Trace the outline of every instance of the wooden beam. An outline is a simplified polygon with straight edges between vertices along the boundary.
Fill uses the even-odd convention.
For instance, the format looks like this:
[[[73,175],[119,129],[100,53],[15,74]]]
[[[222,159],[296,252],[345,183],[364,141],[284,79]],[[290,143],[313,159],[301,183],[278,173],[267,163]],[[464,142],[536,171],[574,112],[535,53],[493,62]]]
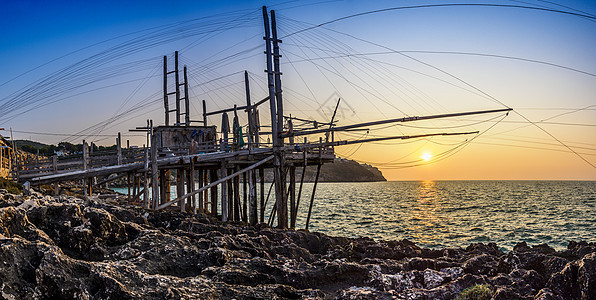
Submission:
[[[312,130],[298,131],[294,131],[293,136],[297,136],[315,134],[333,131],[342,131],[342,130],[379,125],[390,123],[405,122],[426,120],[452,117],[472,115],[481,114],[503,112],[508,112],[512,110],[513,109],[509,108],[504,109],[489,110],[466,112],[423,116],[404,117],[402,118],[390,119],[377,121],[367,122],[337,127],[325,129]],[[290,136],[286,134],[285,137]]]

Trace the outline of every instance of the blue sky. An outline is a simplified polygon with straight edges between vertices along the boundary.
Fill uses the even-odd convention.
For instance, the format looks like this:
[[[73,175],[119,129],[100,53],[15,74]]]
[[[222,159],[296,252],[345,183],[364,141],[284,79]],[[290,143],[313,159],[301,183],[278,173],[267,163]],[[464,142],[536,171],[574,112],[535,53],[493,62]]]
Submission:
[[[439,121],[416,128],[397,127],[371,130],[369,137],[417,133],[445,128],[480,130],[484,134],[447,159],[409,168],[425,151],[436,155],[462,145],[466,138],[436,139],[405,144],[390,143],[338,148],[338,154],[378,166],[393,179],[596,179],[596,171],[590,164],[596,164],[596,131],[594,126],[596,98],[596,20],[567,14],[517,8],[460,6],[392,10],[346,19],[285,38],[282,44],[282,63],[287,114],[306,118],[328,119],[337,97],[342,97],[340,124],[387,118],[511,106],[522,115],[512,114],[496,125],[490,116],[467,120]],[[164,122],[160,104],[162,56],[181,50],[181,63],[189,66],[193,115],[199,118],[200,100],[206,99],[210,110],[243,103],[242,72],[247,69],[251,74],[251,97],[259,100],[265,93],[261,6],[266,5],[277,10],[280,35],[286,35],[316,24],[367,11],[416,5],[447,3],[442,1],[181,1],[171,6],[158,1],[17,1],[4,4],[0,17],[0,67],[0,106],[33,87],[34,93],[3,109],[0,127],[13,128],[16,136],[54,144],[64,140],[76,142],[84,138],[103,144],[113,144],[113,136],[120,130],[135,144],[144,144],[144,137],[126,132],[130,128],[144,125],[147,119]],[[561,10],[573,13],[596,14],[596,4],[592,1],[567,1],[564,8],[545,0],[484,2]],[[159,33],[168,23],[174,31],[171,35],[162,34],[148,41],[157,45],[145,45],[142,39],[130,47],[122,46],[144,34]],[[135,106],[136,111],[96,130],[85,130]],[[52,73],[61,78],[46,91],[38,83]],[[540,127],[528,126],[526,119],[547,122]],[[83,68],[83,62],[98,55],[105,55]],[[351,139],[363,137],[352,133],[339,138]],[[176,37],[170,42],[157,41],[168,36]],[[80,136],[67,136],[84,130]],[[570,151],[576,151],[586,162]],[[460,1],[473,4],[478,1]]]

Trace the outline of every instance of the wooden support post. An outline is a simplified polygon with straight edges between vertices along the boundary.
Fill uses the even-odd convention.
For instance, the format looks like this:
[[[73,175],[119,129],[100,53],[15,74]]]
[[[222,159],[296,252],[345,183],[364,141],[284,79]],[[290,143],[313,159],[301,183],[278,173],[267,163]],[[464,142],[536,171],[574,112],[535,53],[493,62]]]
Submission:
[[[191,157],[190,161],[190,165],[188,169],[187,170],[187,193],[193,192],[195,189],[195,159]],[[188,202],[193,214],[197,214],[197,207],[196,198],[194,195],[189,198]]]
[[[309,208],[307,216],[306,224],[305,225],[305,229],[308,230],[309,224],[313,206],[316,189],[318,182],[321,167],[321,163],[317,165],[317,170],[312,192],[311,197]]]
[[[165,195],[163,201],[164,203],[170,201],[171,197],[171,169],[167,169],[165,172],[164,181],[164,193]]]
[[[254,144],[255,148],[259,148],[260,144],[260,133],[259,135],[260,128],[260,124],[259,113],[258,109],[255,108],[253,112],[254,128]]]
[[[160,205],[166,202],[167,202],[166,198],[169,193],[169,189],[168,191],[169,185],[169,178],[166,178],[169,174],[168,170],[164,169],[160,169],[162,170],[159,170],[159,188],[160,186],[159,193],[160,191],[159,201],[158,205]]]
[[[209,190],[205,189],[203,193],[203,209],[204,213],[210,213],[210,206],[211,204],[209,196]],[[211,177],[210,172],[210,170],[206,169],[202,169],[203,176],[203,180],[201,183],[201,187],[208,185]]]
[[[178,198],[185,194],[184,191],[184,177],[185,179],[184,172],[184,168],[181,167],[176,169],[176,198]],[[185,209],[184,200],[180,200],[178,203],[180,211],[181,212],[185,212]]]
[[[218,188],[217,186],[213,186],[210,190],[211,202],[211,209],[210,207],[211,213],[215,216],[219,215],[218,214],[218,201],[217,197],[218,193]],[[217,170],[216,169],[212,169],[211,171],[210,169],[210,178],[211,182],[214,182],[218,180]]]
[[[242,186],[243,190],[242,203],[242,221],[247,222],[248,222],[248,195],[247,190],[248,184],[247,177],[247,173],[243,173],[242,178]]]
[[[149,160],[148,149],[146,145],[144,148],[144,162],[143,183],[143,200],[144,208],[147,209],[150,207],[149,198],[149,182],[148,178],[149,174]]]
[[[250,225],[255,225],[258,223],[257,212],[257,206],[256,177],[256,173],[254,170],[250,170],[248,174],[249,196],[248,204],[249,208],[248,219]]]
[[[185,101],[185,123],[187,126],[190,125],[190,106],[188,86],[187,72],[187,68],[188,67],[184,66],[183,71],[184,81]]]
[[[284,207],[285,203],[286,213],[284,214],[282,209],[280,209],[281,213],[278,213],[278,228],[287,228],[287,203],[283,200],[285,192],[281,178],[283,177],[283,164],[282,153],[279,148],[283,146],[283,140],[280,141],[280,137],[279,133],[283,127],[278,125],[283,123],[283,113],[281,116],[282,120],[278,120],[279,115],[277,106],[281,103],[281,83],[277,86],[275,85],[280,78],[276,77],[274,83],[274,76],[275,72],[273,68],[271,45],[272,40],[270,36],[270,27],[267,9],[264,5],[263,8],[263,14],[265,29],[265,34],[267,66],[268,82],[271,115],[273,151],[275,156],[274,165],[274,174],[276,201],[277,205]],[[280,98],[276,98],[278,90],[280,92],[279,97]],[[276,38],[272,39],[277,43]],[[272,18],[273,20],[274,14],[273,13]],[[275,100],[279,99],[280,101]]]
[[[52,162],[53,174],[57,174],[58,173],[57,160],[57,156],[55,155],[53,156],[52,157]],[[56,182],[54,184],[54,195],[57,196],[59,195],[59,184],[60,183]]]
[[[169,126],[169,112],[170,114],[169,107],[168,94],[167,87],[168,89],[167,78],[167,72],[168,74],[167,67],[167,56],[164,56],[163,67],[163,87],[164,99],[165,119],[165,126]]]
[[[178,51],[175,51],[175,72],[174,70],[175,78],[175,82],[176,110],[176,124],[174,125],[180,125],[180,107],[181,102],[180,91],[179,74],[178,53]]]
[[[264,168],[259,168],[260,188],[261,193],[260,202],[260,223],[264,223],[265,203],[265,185],[264,172]]]
[[[116,139],[117,153],[117,164],[120,165],[122,164],[122,157],[121,140],[121,134],[122,133],[118,132],[117,141]]]
[[[277,154],[279,164],[276,168],[277,173],[279,173],[280,183],[276,184],[276,195],[277,207],[278,223],[278,227],[285,230],[288,226],[288,210],[286,190],[286,178],[285,165],[283,157],[281,152]],[[277,186],[279,186],[279,195],[277,195],[278,191]]]
[[[199,193],[198,196],[198,202],[196,205],[198,214],[203,214],[204,212],[204,201],[206,193]],[[198,176],[199,176],[198,181],[199,185],[199,189],[200,188],[204,186],[205,169],[199,169]],[[195,170],[194,172],[195,166],[194,160],[195,159],[191,160],[191,177],[193,182],[191,192],[196,190],[195,189],[194,179],[195,175]],[[193,203],[195,203],[195,199],[193,195]]]
[[[234,194],[233,192],[234,214],[234,221],[240,221],[241,219],[241,215],[240,208],[241,210],[240,191],[240,178],[236,176],[233,180],[233,188]],[[239,170],[239,166],[237,164],[233,169],[235,173]]]
[[[304,179],[306,172],[307,163],[307,159],[306,152],[303,152],[304,159],[302,171],[300,184],[299,188],[298,195],[296,202],[296,205],[294,211],[292,212],[294,216],[293,217],[295,221],[297,218],[301,196],[302,191],[303,187]]]
[[[157,152],[158,137],[153,132],[153,125],[151,120],[150,123],[151,147],[151,165],[152,183],[151,181],[152,189],[152,209],[156,209],[160,201],[160,196],[159,189],[160,191],[159,180],[159,173],[157,160],[158,150]]]
[[[133,172],[131,172],[132,176],[132,195],[137,195],[137,186],[138,188],[137,179],[138,179],[135,173]]]
[[[296,205],[295,184],[295,176],[296,166],[292,165],[289,170],[289,182],[289,187],[290,209],[290,228],[295,228],[296,221],[294,212],[296,209]]]
[[[267,9],[264,5],[262,8],[265,30],[265,34],[266,52],[265,50],[266,57],[268,85],[270,108],[271,116],[272,132],[272,136],[273,144],[277,145],[278,134],[276,105],[274,77],[273,65],[271,57],[272,55],[271,44],[269,19]]]
[[[203,114],[203,126],[207,127],[207,117],[206,112],[207,114],[206,107],[206,101],[204,100],[202,100]]]
[[[282,91],[281,77],[280,62],[279,43],[282,41],[278,39],[277,33],[275,11],[271,9],[271,31],[272,37],[271,41],[273,45],[273,60],[274,68],[275,90],[276,105],[277,119],[277,130],[278,134],[283,131],[283,123],[284,123]],[[280,135],[279,141],[281,146],[284,144],[283,139]]]
[[[83,169],[86,170],[88,169],[88,149],[87,144],[83,139]],[[84,195],[86,199],[89,196],[88,191],[88,178],[84,178],[86,179],[83,179],[83,183]]]
[[[228,186],[230,186],[226,183],[222,185],[221,191],[222,213],[222,221],[227,223],[228,219]],[[227,171],[225,162],[222,162],[220,172],[220,177],[222,178],[227,176]]]
[[[130,201],[131,199],[131,172],[128,172],[127,175],[127,189],[128,187],[127,201]]]
[[[292,134],[293,134],[293,123],[290,114],[290,119],[288,121],[288,130],[290,134]],[[294,137],[291,135],[288,140],[290,145],[294,145]]]
[[[248,149],[252,149],[254,146],[254,118],[253,109],[251,105],[250,95],[250,91],[248,73],[247,71],[244,72],[245,82],[246,99],[247,105],[246,103],[247,109],[246,109],[248,116]]]
[[[222,137],[223,139],[220,146],[221,146],[221,151],[228,151],[228,134],[230,129],[229,120],[227,113],[223,113],[222,116],[222,124],[221,128],[222,132]]]

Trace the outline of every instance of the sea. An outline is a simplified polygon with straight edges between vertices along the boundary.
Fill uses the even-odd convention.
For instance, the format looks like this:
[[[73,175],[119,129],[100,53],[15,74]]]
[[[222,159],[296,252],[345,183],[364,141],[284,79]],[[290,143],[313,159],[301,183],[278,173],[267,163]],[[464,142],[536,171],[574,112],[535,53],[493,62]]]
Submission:
[[[352,183],[318,183],[313,202],[309,230],[322,232],[334,236],[357,237],[369,237],[374,239],[395,240],[407,239],[424,248],[464,247],[472,243],[483,243],[494,242],[504,251],[511,250],[518,242],[527,242],[530,246],[545,243],[558,250],[565,249],[570,241],[596,242],[596,181],[392,181],[386,182]],[[305,183],[300,198],[296,229],[304,228],[311,199],[312,183]],[[265,220],[268,220],[274,200],[271,194],[267,201]],[[127,189],[116,189],[123,193]],[[266,191],[270,188],[267,182]]]

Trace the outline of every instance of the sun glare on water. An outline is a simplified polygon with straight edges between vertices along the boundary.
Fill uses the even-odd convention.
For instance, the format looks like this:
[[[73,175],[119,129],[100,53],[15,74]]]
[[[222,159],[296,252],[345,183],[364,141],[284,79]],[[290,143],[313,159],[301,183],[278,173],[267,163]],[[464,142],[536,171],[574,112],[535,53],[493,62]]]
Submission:
[[[421,158],[425,161],[429,161],[432,157],[433,156],[429,153],[427,152],[423,154],[422,154]]]

